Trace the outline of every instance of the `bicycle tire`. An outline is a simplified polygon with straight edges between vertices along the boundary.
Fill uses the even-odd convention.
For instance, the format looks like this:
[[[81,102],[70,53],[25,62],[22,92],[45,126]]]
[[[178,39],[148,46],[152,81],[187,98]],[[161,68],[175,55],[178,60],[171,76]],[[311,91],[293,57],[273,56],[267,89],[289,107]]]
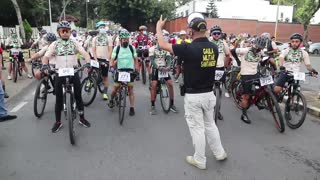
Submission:
[[[32,61],[31,68],[31,69],[33,77],[35,76],[34,70],[35,66],[33,62]]]
[[[242,97],[241,96],[243,93],[243,88],[241,82],[241,80],[236,80],[232,83],[232,87],[231,89],[232,95],[234,102],[237,107],[238,108],[242,110],[243,109],[240,105],[241,99]]]
[[[221,89],[216,87],[215,85],[214,92],[214,93],[216,97],[216,104],[214,108],[214,118],[216,125],[217,123],[217,122],[220,110],[221,102]]]
[[[90,105],[91,105],[95,98],[97,93],[97,84],[94,78],[92,77],[87,77],[84,79],[83,80],[81,84],[81,94],[84,106],[86,106],[86,107]],[[91,98],[88,98],[88,101],[85,97],[84,99],[83,93],[88,94],[92,94]],[[86,87],[86,86],[89,81],[90,83],[90,87]]]
[[[296,92],[298,91],[294,92],[293,92],[290,97],[288,97],[285,107],[285,114],[286,124],[292,129],[296,129],[300,127],[304,122],[306,117],[307,111],[307,104],[306,100],[304,96],[301,92]],[[290,109],[291,109],[289,106],[291,102],[292,98],[294,101],[294,97],[296,96],[298,97],[297,102],[298,107],[294,107],[297,108],[302,108],[303,111],[300,120],[299,119],[298,123],[293,123],[292,118],[292,116],[291,119],[286,115],[287,108],[288,110],[289,108],[289,112],[287,113],[290,113]],[[303,105],[300,105],[299,100],[301,100],[302,104]]]
[[[278,102],[275,96],[272,91],[268,88],[266,88],[265,91],[266,98],[269,109],[268,109],[271,113],[275,122],[276,127],[280,133],[283,133],[285,131],[285,127],[283,118],[281,110]],[[277,115],[278,117],[275,116]]]
[[[18,72],[19,76],[22,76],[22,68],[20,62],[18,64]]]
[[[15,83],[17,82],[18,70],[17,62],[15,60],[13,63],[13,73],[12,71],[13,75],[13,79]]]
[[[34,105],[32,106],[34,106],[33,110],[34,108],[34,113],[37,118],[39,118],[43,115],[47,100],[47,96],[48,92],[47,90],[48,86],[48,81],[47,83],[46,79],[41,79],[36,89],[34,97]],[[38,102],[39,99],[43,100],[43,104],[39,112],[38,109],[39,104]],[[40,91],[44,91],[43,95],[45,96],[41,97],[43,98],[39,97],[42,92]],[[41,90],[42,85],[44,85],[44,89]]]
[[[69,128],[68,126],[69,130],[69,134],[70,142],[73,146],[75,143],[75,136],[74,121],[72,113],[72,103],[73,103],[71,98],[72,98],[70,93],[66,93],[65,98],[66,96],[66,117],[68,122]]]
[[[121,126],[123,124],[125,111],[126,105],[126,100],[127,88],[123,87],[119,89],[120,92],[118,93],[119,97],[118,96],[119,100],[118,98],[119,102],[119,122]]]
[[[159,81],[158,83],[160,83],[160,100],[161,106],[163,110],[166,114],[169,113],[170,109],[170,100],[169,89],[167,82],[163,80],[163,82]],[[169,101],[167,102],[165,102],[164,98],[167,98]],[[165,107],[165,105],[166,103],[168,107]]]
[[[231,76],[231,72],[227,72],[229,73],[226,73],[225,81],[224,85],[225,89],[229,91],[230,90],[231,80],[232,79]]]
[[[141,68],[142,78],[142,82],[145,86],[146,82],[146,73],[145,64],[143,61],[141,65],[142,67]]]

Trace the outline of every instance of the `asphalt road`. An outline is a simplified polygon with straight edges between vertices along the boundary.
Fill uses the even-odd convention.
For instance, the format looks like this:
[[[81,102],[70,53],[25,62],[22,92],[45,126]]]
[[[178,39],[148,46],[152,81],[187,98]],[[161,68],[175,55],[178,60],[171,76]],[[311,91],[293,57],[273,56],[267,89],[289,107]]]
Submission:
[[[177,94],[175,103],[180,111],[177,115],[173,113],[165,114],[161,111],[159,100],[156,105],[158,112],[157,116],[150,116],[149,111],[150,104],[148,88],[139,82],[135,85],[136,104],[136,113],[135,117],[129,117],[127,110],[123,126],[118,125],[118,111],[108,109],[105,102],[98,96],[93,104],[85,110],[86,116],[93,126],[87,129],[77,124],[76,129],[77,142],[76,146],[71,146],[69,141],[67,121],[63,121],[64,127],[56,134],[51,133],[51,128],[54,122],[54,97],[50,94],[44,116],[38,120],[33,114],[33,94],[35,87],[28,90],[22,95],[11,100],[9,106],[11,113],[18,115],[19,119],[9,122],[1,123],[0,130],[0,180],[117,180],[210,180],[263,180],[309,180],[320,179],[320,130],[320,124],[318,120],[308,115],[306,121],[302,127],[296,130],[292,130],[286,127],[286,131],[282,135],[277,131],[269,113],[263,110],[259,111],[255,108],[249,109],[249,115],[254,123],[247,125],[240,120],[240,111],[236,108],[231,99],[223,98],[222,111],[225,120],[218,123],[223,144],[228,154],[228,159],[223,162],[217,162],[207,146],[207,170],[200,170],[187,164],[184,160],[185,156],[194,154],[190,134],[184,119],[183,98]]]
[[[302,85],[303,89],[308,90],[315,91],[319,92],[320,90],[320,83],[319,78],[310,77],[306,77],[306,81],[302,83]],[[310,59],[312,67],[316,69],[319,73],[320,71],[320,56],[318,56],[310,55]],[[304,65],[302,65],[302,72],[307,72],[307,71]]]

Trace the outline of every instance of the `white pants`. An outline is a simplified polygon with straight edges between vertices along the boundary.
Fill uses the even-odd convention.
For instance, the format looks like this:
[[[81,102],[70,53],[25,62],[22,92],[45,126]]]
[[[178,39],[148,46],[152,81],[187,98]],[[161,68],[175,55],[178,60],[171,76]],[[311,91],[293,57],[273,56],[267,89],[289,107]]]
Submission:
[[[212,91],[208,93],[192,94],[186,94],[184,100],[185,116],[190,132],[195,150],[194,156],[193,156],[195,160],[202,164],[206,164],[205,147],[206,149],[206,138],[209,145],[212,151],[215,156],[222,156],[225,151],[221,143],[219,131],[214,121],[213,115],[214,113],[214,107],[216,103],[216,98]]]

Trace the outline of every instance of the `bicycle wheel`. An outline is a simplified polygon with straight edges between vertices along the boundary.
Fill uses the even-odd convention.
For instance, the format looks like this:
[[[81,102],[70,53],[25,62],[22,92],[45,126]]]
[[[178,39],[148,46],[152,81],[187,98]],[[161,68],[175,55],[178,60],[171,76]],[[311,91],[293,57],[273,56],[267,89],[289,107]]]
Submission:
[[[99,78],[98,82],[97,80],[97,86],[100,93],[103,93],[104,89],[104,84],[102,78]]]
[[[300,127],[303,124],[306,117],[307,111],[307,103],[305,98],[304,95],[299,92],[293,92],[288,98],[285,107],[285,117],[287,125],[292,129],[296,129]]]
[[[94,100],[96,96],[97,92],[97,85],[95,79],[91,77],[87,77],[82,81],[81,86],[81,95],[83,102],[84,106],[89,106]]]
[[[12,64],[12,69],[13,81],[16,83],[17,82],[18,70],[17,64],[15,60]]]
[[[18,72],[19,76],[22,76],[22,68],[20,63],[18,63]]]
[[[83,71],[78,71],[78,73],[80,80],[82,79],[83,75]],[[82,66],[80,61],[78,59],[78,67],[81,68]]]
[[[232,79],[231,76],[231,72],[228,72],[226,75],[225,84],[224,82],[225,89],[229,91],[230,90],[231,80]]]
[[[47,93],[48,93],[47,89],[48,87],[48,83],[46,79],[41,79],[36,89],[36,91],[34,97],[34,112],[35,116],[39,118],[43,115],[47,100]]]
[[[275,122],[276,127],[279,131],[279,132],[283,133],[285,130],[284,122],[280,107],[278,103],[276,98],[269,88],[266,88],[265,90],[266,94],[265,95],[267,102],[269,108],[268,109],[271,113]]]
[[[141,65],[142,67],[141,66],[142,80],[143,84],[146,84],[146,68],[145,70],[146,66],[145,68],[145,62],[143,61]]]
[[[214,91],[214,93],[216,97],[216,104],[214,108],[214,118],[216,125],[217,123],[217,122],[219,115],[221,103],[221,90],[220,88],[215,86]]]
[[[125,111],[126,105],[126,100],[127,88],[123,87],[122,86],[119,90],[120,92],[118,93],[119,109],[119,122],[121,126],[123,123]]]
[[[32,62],[31,67],[31,69],[33,77],[36,75],[34,73],[35,69],[34,71],[35,67],[35,66],[34,62]]]
[[[66,117],[68,122],[69,128],[69,134],[70,142],[73,146],[75,143],[75,136],[74,121],[72,113],[72,103],[73,103],[71,98],[71,94],[70,93],[66,93]]]
[[[242,97],[241,97],[243,93],[243,88],[241,82],[241,80],[235,80],[232,85],[231,88],[232,86],[231,90],[233,99],[234,99],[234,102],[237,107],[237,108],[242,109],[243,109],[240,105],[240,104]]]
[[[160,100],[161,106],[163,110],[165,113],[169,113],[170,109],[170,98],[169,89],[168,85],[166,81],[162,80],[162,83],[161,81],[157,82],[160,83]]]

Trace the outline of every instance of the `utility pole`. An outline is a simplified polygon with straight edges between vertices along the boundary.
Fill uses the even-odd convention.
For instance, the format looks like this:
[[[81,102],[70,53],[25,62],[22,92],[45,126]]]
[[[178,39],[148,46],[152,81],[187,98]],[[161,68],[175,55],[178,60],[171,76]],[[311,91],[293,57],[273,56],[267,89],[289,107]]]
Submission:
[[[51,0],[47,0],[49,1],[49,14],[50,26],[50,30],[52,33],[52,26],[51,28],[52,24],[52,20],[51,7]]]
[[[277,12],[276,19],[275,30],[274,37],[275,35],[275,40],[277,40],[277,33],[278,23],[279,9],[280,0],[278,0],[277,7]]]

